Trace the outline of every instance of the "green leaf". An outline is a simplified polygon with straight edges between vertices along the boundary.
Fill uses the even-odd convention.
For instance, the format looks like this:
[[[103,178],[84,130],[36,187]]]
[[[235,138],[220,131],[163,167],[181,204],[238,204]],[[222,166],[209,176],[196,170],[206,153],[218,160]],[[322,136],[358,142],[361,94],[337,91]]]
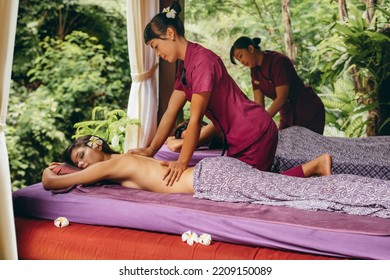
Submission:
[[[348,126],[346,127],[345,132],[346,136],[351,137],[356,137],[362,133],[364,122],[363,123],[363,118],[364,117],[360,116],[352,120]]]
[[[338,31],[341,35],[346,36],[344,35],[348,36],[352,36],[350,37],[354,36],[354,32],[351,31],[350,28],[347,27],[339,23],[337,23],[334,25],[334,29]]]

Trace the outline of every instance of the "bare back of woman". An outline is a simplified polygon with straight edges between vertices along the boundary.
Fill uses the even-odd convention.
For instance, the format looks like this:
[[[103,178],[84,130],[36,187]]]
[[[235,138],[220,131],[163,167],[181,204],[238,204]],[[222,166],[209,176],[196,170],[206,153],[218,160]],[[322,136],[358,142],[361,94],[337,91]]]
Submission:
[[[112,180],[120,180],[120,182],[123,186],[137,188],[153,192],[162,193],[194,193],[193,184],[193,168],[187,168],[183,173],[179,180],[171,186],[167,186],[166,182],[162,179],[168,167],[161,165],[160,161],[153,159],[153,158],[130,154],[123,154],[111,160],[114,164],[117,159],[118,161],[118,173],[111,175],[113,176]],[[126,168],[122,167],[126,166]],[[120,175],[120,177],[116,176]]]
[[[130,154],[119,154],[117,155],[112,155],[110,159],[95,163],[87,168],[74,173],[63,175],[58,175],[51,171],[50,168],[46,168],[43,175],[42,180],[45,189],[62,189],[74,184],[92,184],[104,180],[110,180],[126,187],[146,190],[147,191],[162,193],[194,193],[193,184],[193,168],[188,168],[183,174],[180,179],[171,186],[167,186],[162,178],[168,167],[162,166],[158,160],[142,156]]]

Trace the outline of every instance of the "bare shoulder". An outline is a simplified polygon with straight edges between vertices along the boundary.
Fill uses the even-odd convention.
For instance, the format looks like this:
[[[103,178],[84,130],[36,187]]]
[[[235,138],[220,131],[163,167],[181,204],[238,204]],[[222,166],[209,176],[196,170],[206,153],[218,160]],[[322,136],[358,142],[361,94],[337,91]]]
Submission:
[[[132,162],[137,161],[137,156],[136,158],[135,154],[125,153],[123,154],[113,154],[111,155],[111,159],[108,161],[110,165],[123,164],[129,164]]]
[[[114,155],[111,159],[112,163],[116,163],[123,164],[123,163],[130,164],[139,164],[154,163],[159,162],[159,161],[153,158],[135,154],[125,153],[126,154]]]

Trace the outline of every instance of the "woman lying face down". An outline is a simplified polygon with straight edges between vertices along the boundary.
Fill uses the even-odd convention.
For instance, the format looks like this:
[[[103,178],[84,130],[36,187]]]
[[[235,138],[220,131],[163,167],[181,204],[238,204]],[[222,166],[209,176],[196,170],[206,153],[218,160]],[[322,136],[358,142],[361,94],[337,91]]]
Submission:
[[[44,188],[48,190],[64,189],[76,184],[90,185],[106,179],[126,187],[161,193],[185,193],[192,194],[195,198],[229,202],[238,202],[253,203],[289,207],[308,210],[320,210],[386,218],[390,218],[390,181],[347,174],[340,174],[329,176],[321,175],[330,175],[331,159],[329,155],[325,154],[303,165],[304,174],[308,177],[312,175],[317,175],[317,177],[305,178],[288,176],[274,173],[261,171],[235,158],[222,156],[205,158],[192,168],[187,168],[179,179],[170,186],[163,177],[168,167],[153,158],[132,154],[120,154],[111,150],[103,140],[90,135],[79,139],[67,149],[65,158],[68,163],[78,166],[81,170],[70,174],[58,175],[52,171],[59,163],[53,163],[44,170],[42,181]]]
[[[64,175],[58,175],[52,171],[59,163],[52,163],[43,171],[42,181],[44,188],[48,190],[63,189],[75,184],[82,184],[86,185],[95,183],[105,180],[109,180],[129,188],[141,189],[153,192],[164,193],[193,193],[193,168],[188,168],[184,173],[182,177],[169,188],[162,179],[168,167],[162,166],[160,161],[147,157],[131,154],[120,154],[116,151],[112,150],[106,142],[99,138],[91,135],[87,135],[78,139],[65,150],[64,157],[66,163],[73,165],[81,169],[80,171]]]
[[[105,180],[109,180],[129,188],[141,189],[153,192],[164,193],[194,193],[193,181],[194,175],[194,167],[186,169],[180,179],[170,186],[163,179],[168,167],[161,164],[161,161],[148,157],[132,154],[120,154],[110,148],[106,141],[91,135],[87,135],[78,139],[65,150],[64,157],[65,161],[81,169],[80,171],[64,175],[58,175],[52,171],[59,163],[52,163],[43,171],[42,181],[44,188],[48,190],[63,189],[76,184],[82,184],[87,185],[99,182]],[[325,154],[303,165],[304,174],[308,177],[314,175],[330,175],[331,163],[331,159],[329,155]]]

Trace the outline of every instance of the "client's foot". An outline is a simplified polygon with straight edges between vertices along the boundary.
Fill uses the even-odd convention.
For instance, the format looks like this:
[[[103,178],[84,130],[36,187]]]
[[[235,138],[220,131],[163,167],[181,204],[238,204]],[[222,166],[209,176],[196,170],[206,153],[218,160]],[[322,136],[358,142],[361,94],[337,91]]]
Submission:
[[[328,176],[332,174],[332,158],[329,154],[325,153],[311,161],[302,165],[303,171],[305,175],[305,177],[310,177],[315,175],[318,176]]]

